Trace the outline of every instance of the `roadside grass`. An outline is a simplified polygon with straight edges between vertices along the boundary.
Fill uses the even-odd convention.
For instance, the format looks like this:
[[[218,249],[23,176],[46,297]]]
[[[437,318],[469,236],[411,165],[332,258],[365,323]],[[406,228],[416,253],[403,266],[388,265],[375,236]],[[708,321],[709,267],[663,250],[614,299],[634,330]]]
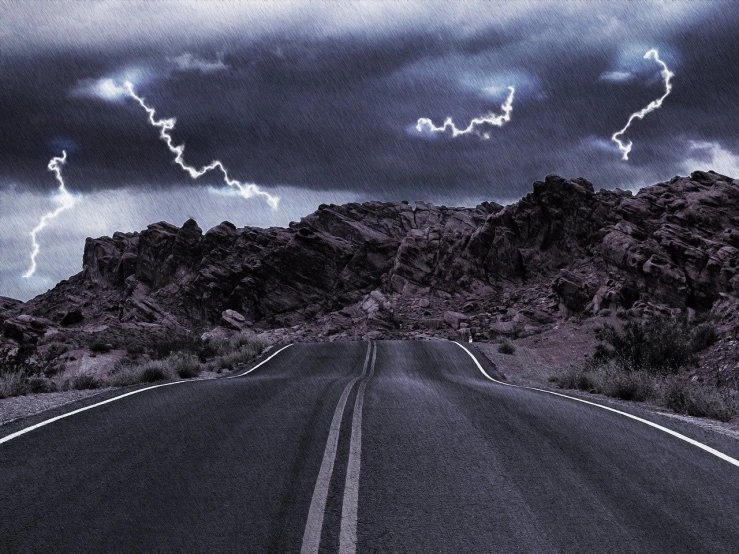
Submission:
[[[24,373],[17,371],[14,371],[0,374],[0,398],[3,398],[27,394],[29,390]]]
[[[676,413],[728,422],[739,415],[739,392],[729,389],[723,389],[693,381],[681,377],[643,370],[625,371],[613,363],[597,365],[586,365],[569,368],[561,373],[551,376],[549,380],[563,389],[573,389],[607,396],[624,400],[653,402]]]
[[[211,345],[216,353],[213,360],[207,364],[207,368],[213,371],[232,370],[238,365],[247,363],[260,354],[266,346],[264,342],[243,336],[237,336],[229,339],[211,340]]]
[[[699,417],[705,417],[725,422],[739,416],[739,391],[728,388],[720,388],[695,381],[679,375],[680,370],[696,361],[698,353],[712,345],[719,338],[715,326],[711,321],[705,321],[691,328],[682,320],[653,317],[644,319],[628,321],[620,331],[608,325],[599,330],[600,343],[596,347],[592,363],[569,368],[549,378],[551,382],[564,389],[575,389],[625,400],[642,401],[651,401],[674,412]]]
[[[75,390],[84,390],[165,381],[196,378],[205,370],[220,373],[224,370],[231,370],[254,359],[265,349],[266,343],[253,337],[236,336],[231,338],[209,341],[203,341],[198,338],[183,340],[159,346],[148,352],[139,347],[129,347],[126,356],[117,362],[114,368],[106,374],[87,372],[71,374],[63,371],[49,375],[16,356],[11,357],[0,351],[0,398],[31,394]],[[95,345],[94,351],[102,352],[106,348]],[[182,346],[182,350],[175,349]]]

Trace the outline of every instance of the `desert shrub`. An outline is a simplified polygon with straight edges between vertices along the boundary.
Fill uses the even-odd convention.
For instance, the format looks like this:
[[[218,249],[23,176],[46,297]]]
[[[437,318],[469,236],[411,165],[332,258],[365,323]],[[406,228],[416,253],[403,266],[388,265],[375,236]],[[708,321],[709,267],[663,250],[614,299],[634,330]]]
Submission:
[[[176,353],[169,356],[165,361],[171,372],[176,373],[181,378],[191,378],[196,377],[200,374],[201,370],[200,364],[198,359],[194,354],[180,353]]]
[[[575,389],[587,391],[594,390],[594,385],[589,371],[584,367],[571,367],[559,374],[553,375],[550,379],[550,381],[557,384],[560,388],[567,389]]]
[[[671,379],[666,383],[663,395],[663,404],[669,409],[677,413],[685,413],[687,405],[689,402],[689,395],[686,383],[680,381],[676,379]]]
[[[150,360],[139,363],[130,358],[124,358],[117,363],[108,380],[115,386],[124,386],[139,383],[148,383],[171,379],[175,374],[181,378],[190,378],[198,376],[201,371],[201,366],[196,355],[185,352],[176,352],[160,360]]]
[[[205,348],[205,343],[200,337],[193,335],[179,336],[175,339],[158,341],[151,347],[150,353],[153,359],[164,359],[174,353],[181,352],[186,352],[196,354],[200,353]]]
[[[14,357],[8,349],[0,350],[0,375],[7,373],[14,373],[18,371],[17,363]]]
[[[595,362],[601,363],[605,362],[611,357],[611,353],[606,346],[602,343],[598,343],[596,346],[593,358]]]
[[[244,345],[231,353],[220,356],[216,360],[219,368],[231,370],[239,365],[248,363],[263,351],[263,345],[250,344],[252,345]]]
[[[624,400],[643,401],[655,397],[656,393],[656,382],[655,378],[644,371],[625,371],[618,367],[610,366],[601,366],[596,372],[596,383],[595,387],[597,391],[607,396],[617,398]]]
[[[497,351],[502,354],[513,355],[516,351],[515,347],[512,343],[508,341],[504,341],[498,345]]]
[[[27,394],[29,390],[25,374],[21,372],[13,371],[0,373],[0,398],[4,398],[13,396],[17,396]]]
[[[672,377],[665,382],[663,396],[663,405],[674,412],[699,417],[706,417],[723,421],[729,421],[739,414],[739,398],[736,391],[723,390],[697,383],[692,383]]]
[[[612,397],[626,400],[643,401],[656,396],[657,392],[656,379],[645,371],[625,371],[618,365],[611,363],[592,366],[588,365],[572,367],[557,375],[553,376],[552,382],[565,389],[575,389],[602,394]]]
[[[145,354],[145,350],[144,346],[140,345],[131,345],[127,346],[126,351],[127,355],[134,357]]]
[[[47,362],[55,361],[58,358],[69,351],[70,349],[68,345],[62,343],[55,342],[48,345],[46,350],[45,357]]]
[[[620,365],[612,362],[600,365],[573,367],[550,377],[550,382],[557,384],[560,388],[582,390],[625,400],[638,401],[652,400],[674,412],[699,417],[705,417],[727,422],[739,415],[739,392],[731,389],[721,389],[672,376],[663,376],[646,371],[626,370]]]
[[[81,390],[96,389],[101,387],[102,383],[100,379],[94,375],[85,373],[74,376],[69,383],[69,388],[76,390]]]
[[[110,384],[114,386],[124,386],[161,380],[171,378],[163,360],[150,360],[142,363],[138,363],[128,358],[124,358],[118,362],[106,380]]]
[[[691,345],[694,352],[699,352],[713,345],[718,340],[718,334],[715,325],[711,322],[705,322],[696,326],[692,332]]]
[[[112,386],[125,386],[134,384],[139,382],[141,372],[143,367],[124,359],[117,363],[107,380]]]
[[[167,375],[164,370],[161,366],[153,365],[146,365],[143,369],[139,375],[139,382],[145,383],[149,383],[167,379]]]
[[[265,345],[264,342],[250,335],[236,335],[226,338],[210,339],[207,344],[219,355],[229,354],[240,350],[246,347],[251,349],[256,352],[261,352]]]
[[[114,348],[109,344],[100,342],[96,342],[91,345],[90,349],[92,352],[97,354],[110,352]]]
[[[198,377],[201,371],[199,364],[194,366],[184,366],[179,368],[176,372],[179,377],[183,379],[188,379]]]
[[[39,376],[33,376],[27,379],[27,383],[28,391],[31,393],[43,393],[54,392],[57,390],[57,386],[55,382],[49,379]]]
[[[212,339],[208,342],[208,346],[216,352],[213,362],[208,364],[209,369],[215,371],[226,369],[230,370],[239,365],[247,363],[260,354],[265,349],[265,342],[248,335],[236,335],[228,338]]]
[[[640,321],[631,320],[625,324],[622,331],[618,332],[613,326],[605,325],[599,332],[600,341],[609,344],[610,348],[602,348],[595,353],[602,359],[608,357],[613,358],[624,370],[647,371],[661,373],[674,373],[693,358],[694,351],[691,344],[691,337],[686,325],[675,320],[655,317]]]

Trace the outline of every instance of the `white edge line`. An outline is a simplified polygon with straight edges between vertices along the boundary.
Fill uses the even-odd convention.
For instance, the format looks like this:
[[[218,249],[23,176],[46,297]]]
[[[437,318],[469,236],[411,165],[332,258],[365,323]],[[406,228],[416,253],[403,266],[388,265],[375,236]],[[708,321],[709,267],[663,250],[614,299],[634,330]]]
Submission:
[[[244,376],[248,374],[265,364],[281,352],[294,344],[292,342],[278,350],[267,358],[252,368],[238,375],[230,376],[226,379],[231,379]]]
[[[57,416],[28,427],[6,436],[0,439],[0,444],[4,443],[23,435],[29,432],[57,421],[88,410],[100,406],[119,400],[126,397],[141,393],[150,390],[162,387],[180,384],[197,381],[201,381],[206,379],[192,379],[184,381],[178,381],[151,386],[126,393],[85,407]]]
[[[94,404],[57,416],[20,430],[4,437],[0,439],[0,444],[2,444],[39,428],[71,416],[127,397],[147,391],[162,387],[207,380],[211,379],[198,378],[172,382],[151,386],[135,390]],[[247,374],[261,366],[286,348],[293,344],[289,344],[243,374],[237,376],[227,377],[230,378],[239,377]]]
[[[533,390],[569,399],[603,409],[626,417],[650,426],[666,433],[695,446],[739,468],[739,460],[731,457],[713,448],[670,429],[650,421],[628,413],[609,407],[575,397],[539,388],[516,385],[500,381],[490,377],[473,354],[463,345],[455,341],[451,341],[466,352],[471,357],[475,364],[487,379],[504,386]]]

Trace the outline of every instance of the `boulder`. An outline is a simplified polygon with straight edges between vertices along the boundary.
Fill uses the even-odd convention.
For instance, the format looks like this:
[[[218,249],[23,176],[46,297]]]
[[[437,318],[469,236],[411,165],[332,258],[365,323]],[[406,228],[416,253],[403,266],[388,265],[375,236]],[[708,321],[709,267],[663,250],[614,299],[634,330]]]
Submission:
[[[222,312],[220,320],[221,326],[234,330],[239,331],[246,329],[249,325],[244,316],[235,310],[228,309]]]
[[[463,322],[468,322],[471,318],[467,315],[462,313],[451,311],[445,311],[443,318],[446,324],[453,328],[453,329],[458,330]]]

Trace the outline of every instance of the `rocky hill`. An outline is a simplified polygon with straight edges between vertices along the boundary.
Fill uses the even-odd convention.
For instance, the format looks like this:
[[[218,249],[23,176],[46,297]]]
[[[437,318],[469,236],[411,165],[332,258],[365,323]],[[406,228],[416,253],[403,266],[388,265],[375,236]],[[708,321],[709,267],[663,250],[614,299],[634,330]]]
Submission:
[[[367,337],[440,337],[487,340],[503,335],[525,336],[540,333],[574,319],[610,315],[623,318],[680,312],[690,319],[714,317],[726,348],[733,348],[739,324],[739,181],[711,172],[697,172],[643,189],[638,194],[619,190],[596,191],[586,179],[567,180],[553,175],[533,184],[533,192],[511,206],[485,203],[473,208],[440,207],[420,202],[325,205],[288,228],[238,228],[226,221],[204,233],[193,219],[180,228],[161,221],[138,233],[119,233],[85,242],[83,271],[26,304],[0,298],[0,321],[5,339],[24,343],[49,332],[124,333],[148,336],[207,331],[216,326],[266,332],[278,338],[331,340]]]

